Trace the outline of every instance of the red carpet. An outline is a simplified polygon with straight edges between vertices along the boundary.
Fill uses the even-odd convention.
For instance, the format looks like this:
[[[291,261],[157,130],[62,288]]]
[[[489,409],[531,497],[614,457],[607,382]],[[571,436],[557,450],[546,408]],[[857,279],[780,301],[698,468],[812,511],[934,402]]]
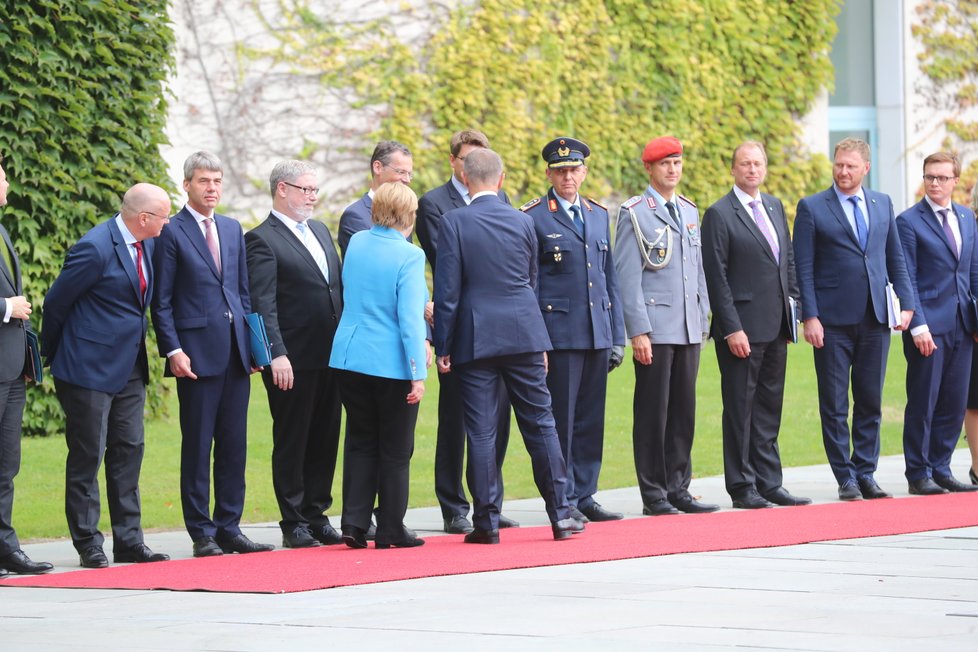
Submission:
[[[890,535],[978,525],[978,494],[950,495],[708,514],[645,518],[587,525],[587,531],[566,541],[554,542],[548,526],[501,531],[501,546],[464,545],[461,536],[431,536],[420,549],[352,550],[343,546],[173,561],[155,564],[114,566],[103,570],[85,570],[40,576],[9,576],[0,585],[61,588],[161,589],[227,592],[284,593],[416,578],[521,568],[603,561],[681,553],[784,546],[819,541]]]

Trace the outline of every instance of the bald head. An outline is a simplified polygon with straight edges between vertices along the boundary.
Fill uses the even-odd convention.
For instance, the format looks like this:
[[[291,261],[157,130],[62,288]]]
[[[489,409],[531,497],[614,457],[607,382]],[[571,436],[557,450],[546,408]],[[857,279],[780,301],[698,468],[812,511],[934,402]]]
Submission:
[[[163,188],[149,183],[138,183],[131,187],[124,195],[120,211],[122,218],[130,232],[139,241],[158,236],[164,225],[168,222],[171,205],[169,196]]]
[[[481,148],[472,151],[465,157],[463,175],[471,196],[484,191],[497,191],[501,188],[503,179],[503,164],[499,155],[491,149]]]

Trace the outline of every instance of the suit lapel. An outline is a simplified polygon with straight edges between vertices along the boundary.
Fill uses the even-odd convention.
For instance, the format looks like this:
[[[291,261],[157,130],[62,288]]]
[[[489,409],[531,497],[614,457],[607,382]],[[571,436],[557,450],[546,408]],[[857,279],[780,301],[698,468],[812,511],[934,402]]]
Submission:
[[[273,215],[269,215],[268,219],[270,227],[274,233],[295,250],[298,256],[301,258],[321,277],[322,275],[312,255],[306,247],[291,230],[277,218]],[[311,228],[311,220],[305,223]]]
[[[447,193],[449,198],[454,208],[460,208],[466,206],[464,199],[455,186],[451,179],[446,183]]]
[[[185,210],[178,214],[179,225],[214,275],[220,280],[221,276],[216,267],[212,256],[208,248],[203,234],[197,221],[192,214]],[[224,259],[224,238],[219,235],[222,243],[222,262]],[[217,223],[215,216],[215,224]]]
[[[919,214],[919,218],[923,223],[934,235],[938,240],[944,244],[949,254],[960,263],[957,259],[957,252],[953,250],[941,225],[939,225],[939,219],[925,200],[921,200],[918,204]],[[952,209],[955,210],[955,215],[959,214],[952,204]],[[959,217],[959,232],[961,229],[961,221]],[[964,257],[964,252],[962,247],[962,260]]]
[[[823,193],[829,212],[834,216],[857,249],[861,250],[858,240],[842,208],[833,186]],[[870,222],[872,218],[867,218]]]
[[[749,214],[735,193],[732,190],[728,195],[729,202],[734,213],[744,226],[750,232],[757,242],[760,248],[765,252],[772,262],[777,263],[770,245],[759,228],[752,214]],[[761,199],[768,211],[769,216],[771,216],[771,210],[761,195]]]
[[[570,216],[563,208],[557,200],[552,187],[547,194],[547,199],[548,207],[554,219],[563,225],[577,236],[577,228]],[[583,220],[583,212],[582,217]]]
[[[116,223],[113,217],[108,224],[110,233],[113,241],[116,254],[128,278],[138,305],[143,305],[144,301],[139,289],[138,273],[136,269],[135,263],[123,236]],[[144,249],[144,257],[147,255]]]
[[[5,260],[0,265],[4,276],[18,295],[20,294],[21,290],[19,286],[20,273],[18,268],[19,262],[8,233],[4,227],[0,226],[0,235],[2,235],[2,246],[6,246],[10,254],[10,259],[14,268],[9,270]]]
[[[328,285],[335,285],[340,279],[340,265],[338,256],[326,226],[317,221],[309,220],[310,230],[314,234],[322,249],[326,258],[329,275]]]

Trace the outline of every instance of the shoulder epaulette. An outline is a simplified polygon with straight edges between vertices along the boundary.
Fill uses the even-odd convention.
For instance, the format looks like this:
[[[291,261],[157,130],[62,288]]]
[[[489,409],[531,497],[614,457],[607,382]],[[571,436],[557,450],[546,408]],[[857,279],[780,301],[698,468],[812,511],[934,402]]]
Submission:
[[[526,211],[540,203],[542,200],[541,196],[534,199],[524,204],[520,208],[520,210],[525,212]]]
[[[686,197],[680,194],[677,196],[695,208],[697,206],[696,205],[693,201]]]
[[[623,208],[631,208],[637,204],[642,200],[642,196],[634,196],[629,199],[625,201],[622,205]]]
[[[588,197],[584,200],[593,204],[606,211],[607,211],[607,207],[591,197]]]

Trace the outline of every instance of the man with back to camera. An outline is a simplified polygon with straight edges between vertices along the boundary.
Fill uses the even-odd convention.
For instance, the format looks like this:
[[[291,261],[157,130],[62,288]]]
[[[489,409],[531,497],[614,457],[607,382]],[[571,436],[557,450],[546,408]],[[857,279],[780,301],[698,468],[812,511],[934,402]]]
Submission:
[[[882,394],[890,337],[888,307],[889,283],[902,308],[894,318],[896,331],[907,329],[915,305],[890,197],[862,186],[870,167],[869,145],[860,139],[846,138],[835,145],[832,188],[799,200],[794,226],[793,243],[806,340],[813,346],[823,440],[830,466],[839,486],[838,497],[844,501],[890,498],[874,479],[879,456]],[[851,436],[848,421],[849,376],[852,380],[853,409]]]
[[[119,214],[88,231],[68,252],[62,270],[45,297],[43,309],[42,351],[50,364],[56,392],[66,418],[65,439],[67,444],[65,506],[69,530],[83,568],[101,568],[109,566],[103,547],[104,537],[98,527],[100,512],[98,474],[104,458],[107,497],[113,536],[113,562],[118,563],[143,563],[169,560],[169,555],[154,552],[143,542],[139,482],[144,450],[144,407],[149,374],[145,337],[149,322],[146,309],[153,295],[155,276],[150,262],[155,239],[169,219],[171,200],[163,188],[140,182],[125,192]]]
[[[473,530],[467,515],[470,507],[462,484],[463,466],[467,469],[465,476],[472,494],[471,457],[465,463],[465,444],[466,438],[462,400],[456,374],[444,374],[439,376],[438,413],[435,460],[435,491],[442,513],[445,532],[451,534],[465,534]],[[465,157],[476,148],[490,148],[488,138],[480,131],[464,130],[452,134],[449,160],[453,173],[448,182],[429,191],[420,198],[417,214],[416,234],[435,275],[438,237],[442,215],[448,211],[466,206],[471,202],[471,196],[462,179]],[[509,439],[510,411],[508,395],[502,390],[499,399],[501,405],[496,444],[497,474],[500,484],[498,491],[499,501],[503,499],[502,467]],[[519,523],[499,513],[499,528],[518,527]],[[509,201],[505,191],[499,190],[499,196],[507,205]]]
[[[532,217],[537,236],[540,271],[537,281],[537,295],[553,348],[548,355],[547,383],[552,399],[554,416],[567,470],[567,494],[572,516],[581,521],[606,521],[623,519],[623,514],[607,510],[594,500],[603,453],[605,406],[608,374],[622,363],[624,348],[624,327],[616,274],[612,255],[608,211],[594,200],[580,196],[579,190],[589,171],[584,160],[591,154],[588,146],[580,140],[564,137],[549,142],[541,151],[551,186],[546,195],[525,204],[521,209]]]
[[[974,334],[978,332],[971,298],[978,293],[978,236],[974,212],[951,200],[960,172],[960,165],[956,157],[946,152],[937,152],[926,157],[923,163],[924,199],[897,216],[897,224],[913,291],[916,308],[907,331],[903,333],[903,348],[907,363],[906,385],[907,399],[904,420],[903,445],[909,493],[920,495],[978,491],[978,486],[962,483],[953,476],[950,467],[951,458],[961,432],[967,402]]]
[[[713,316],[711,326],[721,378],[723,409],[722,423],[725,485],[735,508],[749,509],[810,504],[811,499],[793,496],[782,485],[783,474],[778,444],[783,402],[788,342],[791,338],[796,314],[790,303],[798,297],[790,235],[782,201],[759,190],[767,173],[767,158],[762,143],[748,140],[734,149],[731,166],[734,185],[730,192],[706,210],[703,221],[703,263]]]

